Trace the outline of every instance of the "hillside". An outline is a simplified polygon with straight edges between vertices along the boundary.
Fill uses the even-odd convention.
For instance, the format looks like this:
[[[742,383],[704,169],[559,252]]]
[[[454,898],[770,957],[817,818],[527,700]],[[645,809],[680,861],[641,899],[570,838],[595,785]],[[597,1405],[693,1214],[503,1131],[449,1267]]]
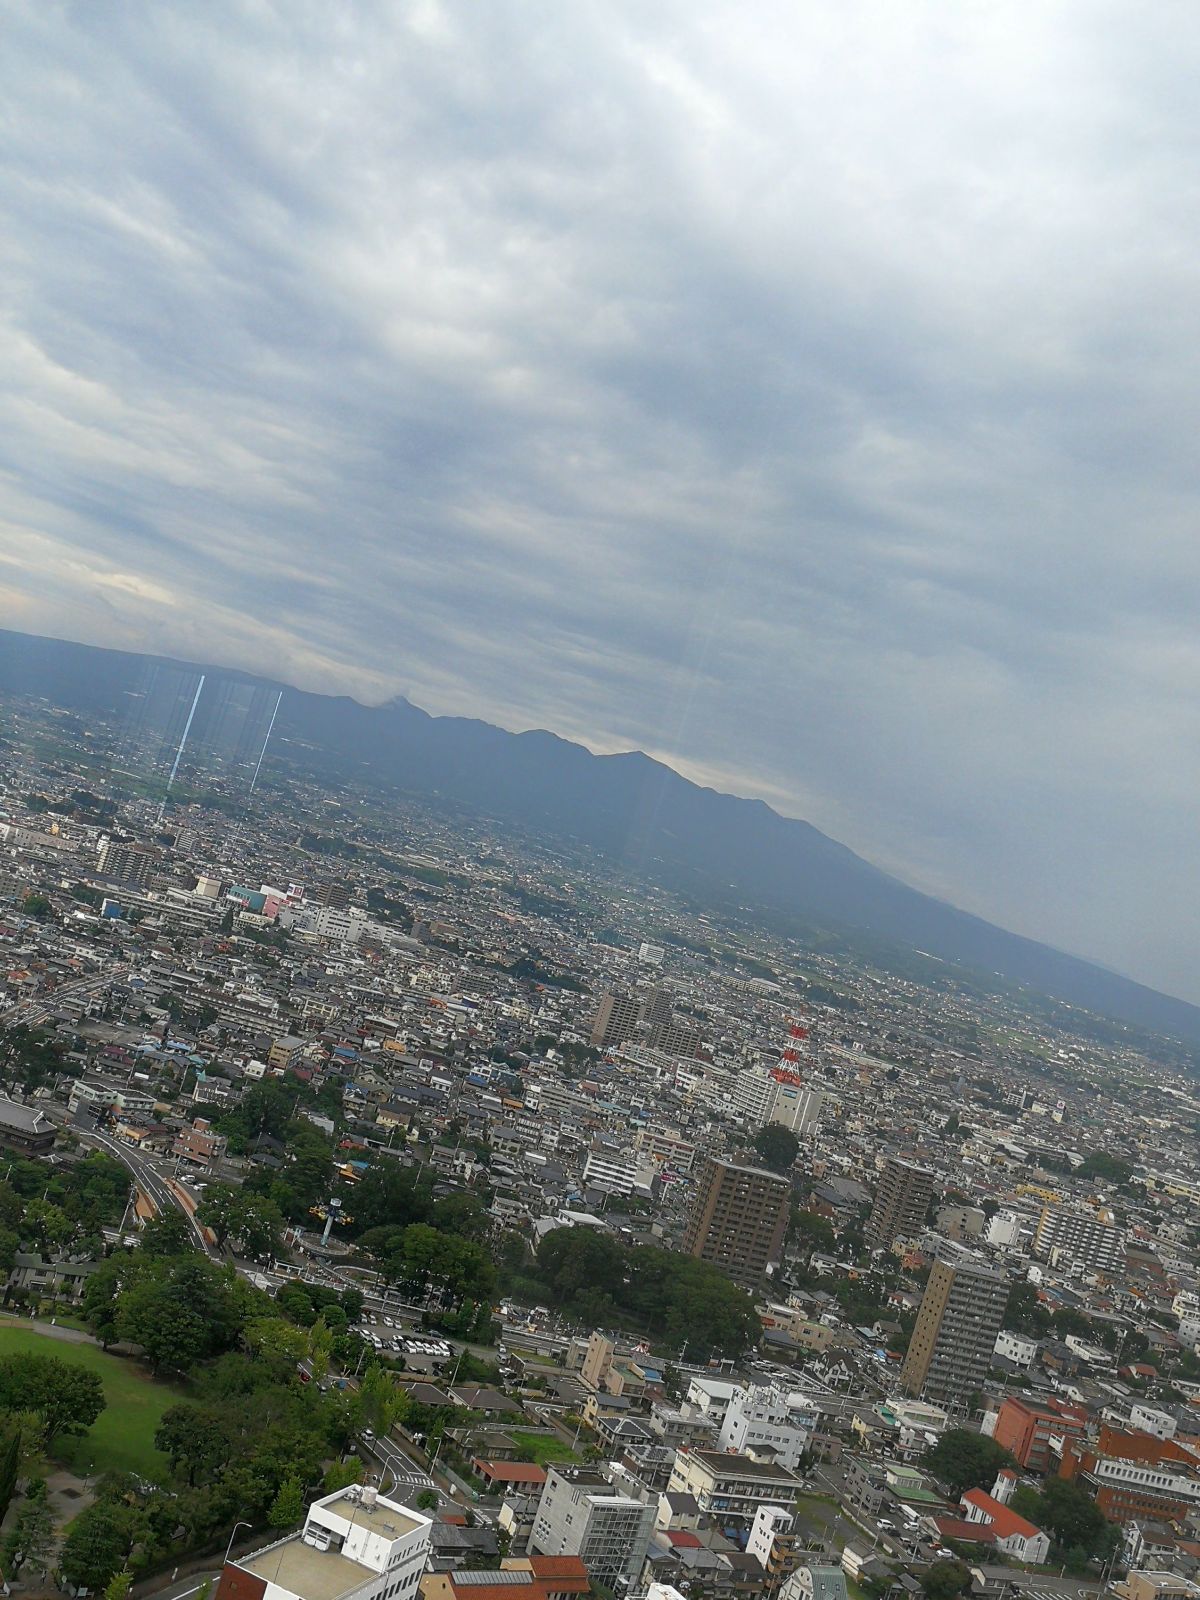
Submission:
[[[600,757],[549,732],[511,733],[481,721],[431,716],[402,699],[377,708],[287,688],[279,715],[276,734],[311,749],[312,758],[332,771],[361,764],[408,790],[448,800],[531,829],[570,839],[661,881],[781,910],[814,921],[861,928],[890,941],[1024,983],[1064,1001],[1136,1025],[1200,1042],[1200,1008],[1029,939],[1015,935],[901,883],[804,821],[784,818],[765,804],[705,789],[639,752]],[[0,631],[0,692],[43,696],[63,708],[116,712],[153,666],[180,667],[180,663]],[[210,679],[251,683],[271,692],[281,687],[247,675],[209,668]]]

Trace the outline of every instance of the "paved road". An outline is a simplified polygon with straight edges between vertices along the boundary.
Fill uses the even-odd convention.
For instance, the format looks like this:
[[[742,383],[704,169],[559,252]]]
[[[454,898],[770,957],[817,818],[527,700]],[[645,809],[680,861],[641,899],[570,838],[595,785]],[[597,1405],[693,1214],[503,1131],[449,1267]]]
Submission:
[[[82,1330],[41,1319],[34,1319],[7,1314],[0,1316],[0,1326],[22,1326],[47,1336],[64,1342],[82,1344],[96,1344],[100,1343],[91,1334]]]
[[[410,1457],[391,1439],[374,1438],[360,1441],[359,1448],[361,1452],[370,1454],[383,1468],[383,1476],[392,1487],[386,1488],[381,1482],[381,1491],[386,1494],[397,1494],[402,1498],[409,1494],[412,1498],[423,1491],[430,1490],[441,1493],[431,1476]]]
[[[73,995],[93,993],[117,981],[131,970],[129,963],[119,965],[63,983],[49,993],[18,1002],[0,1011],[0,1026],[11,1027],[23,1024],[34,1028],[47,1019],[62,1000]]]
[[[75,1127],[82,1142],[92,1143],[123,1164],[130,1172],[137,1186],[149,1201],[157,1215],[176,1207],[188,1221],[198,1246],[207,1255],[219,1257],[219,1253],[208,1241],[202,1228],[164,1173],[151,1158],[100,1129]]]

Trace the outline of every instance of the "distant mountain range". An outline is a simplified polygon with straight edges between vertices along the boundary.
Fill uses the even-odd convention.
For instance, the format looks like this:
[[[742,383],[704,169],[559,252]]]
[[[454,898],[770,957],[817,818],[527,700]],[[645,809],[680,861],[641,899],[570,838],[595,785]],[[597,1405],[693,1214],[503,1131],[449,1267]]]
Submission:
[[[650,877],[722,903],[755,904],[818,925],[864,930],[887,941],[1004,978],[1126,1023],[1200,1043],[1200,1008],[991,924],[902,883],[803,821],[782,817],[765,804],[703,788],[640,752],[601,757],[543,730],[514,734],[478,720],[431,716],[403,699],[372,709],[347,698],[306,693],[247,674],[0,631],[0,692],[41,696],[64,708],[120,713],[154,667],[205,671],[213,682],[251,683],[267,691],[285,690],[275,734],[306,747],[329,772],[361,764],[408,791],[441,798],[534,831],[575,841]]]

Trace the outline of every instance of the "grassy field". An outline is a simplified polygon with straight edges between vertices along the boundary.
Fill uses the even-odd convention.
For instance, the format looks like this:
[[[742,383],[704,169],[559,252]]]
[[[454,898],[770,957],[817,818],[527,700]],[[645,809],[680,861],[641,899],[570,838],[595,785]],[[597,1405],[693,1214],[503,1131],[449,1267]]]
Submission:
[[[567,1445],[551,1435],[513,1429],[505,1430],[520,1450],[530,1451],[536,1464],[544,1466],[549,1462],[577,1464],[583,1459]]]
[[[182,1397],[179,1391],[155,1381],[134,1362],[101,1351],[97,1346],[56,1340],[23,1326],[0,1323],[0,1356],[29,1352],[50,1356],[85,1367],[101,1376],[107,1405],[91,1429],[85,1435],[58,1439],[53,1452],[55,1459],[80,1475],[112,1470],[133,1472],[156,1479],[165,1467],[165,1458],[153,1447],[153,1437],[163,1412]]]

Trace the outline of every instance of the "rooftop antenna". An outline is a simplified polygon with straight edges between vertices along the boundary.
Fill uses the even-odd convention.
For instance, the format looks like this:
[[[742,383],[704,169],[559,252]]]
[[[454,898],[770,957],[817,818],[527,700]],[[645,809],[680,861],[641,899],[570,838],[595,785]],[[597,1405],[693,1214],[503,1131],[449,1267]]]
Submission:
[[[158,818],[160,826],[164,819],[166,807],[191,727],[194,716],[205,682],[205,675],[201,674],[186,721],[180,743],[168,778]]]

